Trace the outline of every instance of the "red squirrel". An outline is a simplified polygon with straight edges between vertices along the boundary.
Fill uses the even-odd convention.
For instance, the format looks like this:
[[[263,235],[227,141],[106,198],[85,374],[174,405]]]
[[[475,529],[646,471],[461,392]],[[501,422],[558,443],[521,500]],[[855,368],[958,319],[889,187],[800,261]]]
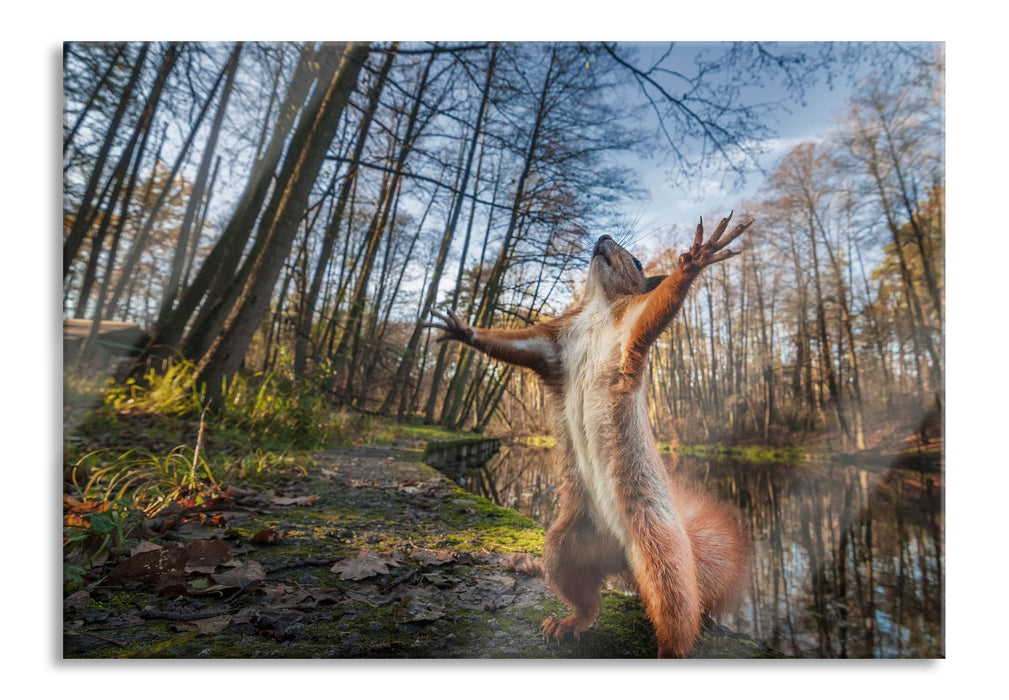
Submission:
[[[703,221],[698,224],[693,246],[679,257],[677,268],[670,275],[645,278],[640,261],[606,234],[595,244],[582,298],[557,318],[522,329],[476,329],[465,324],[451,311],[433,314],[441,321],[424,325],[444,331],[438,341],[458,340],[496,359],[536,371],[544,388],[559,448],[562,478],[557,519],[546,535],[542,568],[552,590],[574,611],[568,618],[546,618],[541,629],[548,639],[576,638],[593,624],[601,610],[601,588],[606,579],[619,574],[633,581],[656,631],[659,657],[685,657],[691,653],[704,614],[716,614],[737,603],[747,576],[750,542],[737,510],[674,478],[662,463],[648,417],[646,384],[650,348],[678,312],[693,281],[705,267],[738,254],[726,248],[753,223],[740,224],[725,236],[731,213],[704,242]]]

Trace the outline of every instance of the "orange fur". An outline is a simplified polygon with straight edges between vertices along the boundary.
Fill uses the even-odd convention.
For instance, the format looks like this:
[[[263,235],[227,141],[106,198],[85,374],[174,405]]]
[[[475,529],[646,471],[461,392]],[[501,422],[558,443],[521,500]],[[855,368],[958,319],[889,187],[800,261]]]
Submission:
[[[648,420],[645,381],[649,349],[678,311],[692,283],[704,267],[734,255],[725,247],[743,233],[749,224],[738,226],[722,240],[729,221],[726,217],[706,243],[699,224],[692,249],[680,257],[678,269],[661,281],[643,276],[639,262],[606,235],[596,243],[582,301],[554,320],[519,330],[472,329],[450,312],[435,314],[442,323],[427,324],[445,331],[441,339],[463,341],[491,357],[536,371],[545,386],[557,436],[562,478],[558,518],[547,534],[542,568],[552,589],[574,612],[566,618],[549,617],[542,626],[550,638],[577,637],[599,617],[603,580],[613,575],[630,574],[656,630],[660,657],[687,656],[692,651],[703,614],[722,612],[736,603],[746,578],[750,542],[736,509],[716,501],[696,487],[672,479],[660,458]]]

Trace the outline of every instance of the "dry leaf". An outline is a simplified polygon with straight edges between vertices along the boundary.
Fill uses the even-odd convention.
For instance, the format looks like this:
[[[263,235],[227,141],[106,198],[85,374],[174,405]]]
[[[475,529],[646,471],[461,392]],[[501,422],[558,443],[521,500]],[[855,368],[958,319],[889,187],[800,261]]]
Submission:
[[[226,563],[232,559],[230,547],[222,541],[216,540],[199,540],[192,542],[185,547],[189,557],[186,567],[186,572],[194,572],[212,574],[218,565]]]
[[[257,544],[273,544],[282,540],[287,536],[287,531],[279,531],[272,529],[263,529],[252,536],[251,541]]]
[[[454,562],[458,554],[451,550],[432,550],[415,548],[412,552],[410,556],[422,564],[427,565],[438,565]]]
[[[257,562],[253,560],[246,560],[239,565],[223,572],[213,574],[214,581],[219,584],[243,587],[265,580],[266,576],[266,572],[262,566]]]
[[[186,550],[183,546],[173,546],[152,551],[142,552],[132,557],[113,568],[110,572],[108,578],[109,582],[115,582],[128,580],[142,582],[156,582],[168,578],[182,578],[188,557]]]
[[[89,592],[85,590],[80,590],[71,594],[64,599],[63,604],[64,610],[71,610],[87,606],[93,601]]]
[[[330,572],[339,573],[341,580],[361,580],[372,576],[389,573],[392,568],[399,566],[398,562],[391,556],[372,552],[365,552],[355,557],[346,558],[333,565]]]
[[[284,506],[291,505],[296,505],[300,506],[305,505],[309,505],[315,503],[320,497],[316,494],[311,494],[313,495],[298,497],[284,497],[276,496],[271,499],[271,503]]]
[[[175,629],[183,631],[196,631],[203,635],[213,635],[221,633],[232,623],[233,616],[226,614],[219,616],[197,620],[178,623],[174,624]]]
[[[397,608],[394,615],[395,622],[399,623],[422,622],[429,622],[440,618],[445,615],[445,609],[433,601],[429,600],[407,597],[405,597]]]
[[[130,556],[134,556],[143,552],[156,551],[163,548],[161,546],[153,542],[144,540],[140,542],[130,550]]]

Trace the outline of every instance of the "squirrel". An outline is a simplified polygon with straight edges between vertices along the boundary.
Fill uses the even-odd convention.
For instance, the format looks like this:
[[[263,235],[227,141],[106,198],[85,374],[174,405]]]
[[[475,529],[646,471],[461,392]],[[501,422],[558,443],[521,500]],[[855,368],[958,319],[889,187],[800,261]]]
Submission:
[[[698,224],[692,248],[679,257],[677,267],[670,275],[645,277],[641,262],[607,234],[596,241],[582,296],[557,318],[521,329],[476,329],[464,323],[451,311],[431,313],[439,320],[423,325],[443,331],[438,341],[457,340],[491,357],[535,372],[543,385],[556,436],[561,469],[558,516],[546,535],[542,567],[549,586],[574,612],[568,618],[548,617],[541,628],[548,639],[578,638],[600,614],[603,582],[616,575],[633,581],[656,631],[659,657],[686,657],[692,652],[703,616],[723,612],[739,602],[749,567],[750,539],[737,509],[672,476],[663,465],[647,414],[647,386],[649,349],[678,313],[691,284],[704,268],[739,253],[726,248],[753,223],[739,224],[725,236],[731,212],[705,242],[702,219]]]

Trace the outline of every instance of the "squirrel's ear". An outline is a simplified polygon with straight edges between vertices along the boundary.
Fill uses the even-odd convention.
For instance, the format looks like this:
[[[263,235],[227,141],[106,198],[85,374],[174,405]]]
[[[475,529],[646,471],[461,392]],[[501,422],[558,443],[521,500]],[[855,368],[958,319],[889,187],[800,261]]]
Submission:
[[[659,275],[645,278],[645,288],[644,293],[650,292],[656,288],[666,277],[666,275]]]

